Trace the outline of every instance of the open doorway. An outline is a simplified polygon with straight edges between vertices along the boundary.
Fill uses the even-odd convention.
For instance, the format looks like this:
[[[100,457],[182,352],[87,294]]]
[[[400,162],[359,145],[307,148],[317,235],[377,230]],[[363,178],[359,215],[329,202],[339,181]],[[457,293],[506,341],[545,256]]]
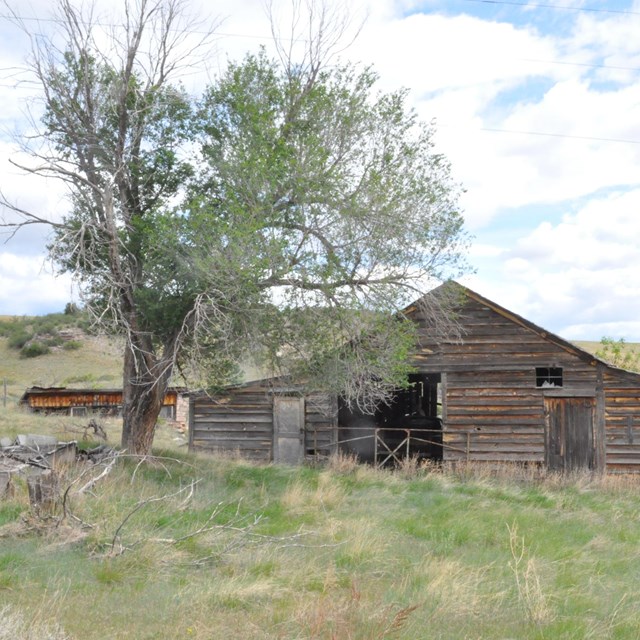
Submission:
[[[443,456],[441,375],[437,373],[420,373],[410,375],[408,388],[399,389],[392,403],[379,409],[375,417],[376,426],[380,429],[379,434],[382,451],[378,453],[378,458],[385,459],[385,452],[394,450],[397,454],[388,459],[393,462],[399,457],[410,456],[425,459],[441,461]]]

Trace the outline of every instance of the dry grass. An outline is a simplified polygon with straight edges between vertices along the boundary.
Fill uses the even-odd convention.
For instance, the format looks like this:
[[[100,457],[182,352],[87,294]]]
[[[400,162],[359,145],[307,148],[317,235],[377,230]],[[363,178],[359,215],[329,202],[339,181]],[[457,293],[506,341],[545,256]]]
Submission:
[[[22,516],[7,516],[14,535],[3,538],[0,547],[0,597],[26,620],[45,601],[56,601],[56,619],[73,639],[124,638],[326,639],[505,638],[637,638],[640,624],[636,608],[640,534],[634,519],[638,503],[629,481],[576,478],[560,481],[556,476],[529,478],[530,469],[424,468],[394,473],[340,464],[341,470],[269,467],[223,458],[189,458],[159,461],[153,466],[123,462],[86,494],[70,496],[68,506],[71,515],[61,524],[50,517],[37,530],[37,516],[15,500],[6,507],[23,509]],[[200,479],[195,491],[186,490],[193,479]],[[54,619],[47,613],[40,621],[48,624]],[[65,482],[73,481],[73,469]]]
[[[41,611],[35,617],[31,611],[27,614],[22,613],[14,607],[8,606],[0,607],[0,640],[69,640],[70,636],[53,620],[44,619]]]

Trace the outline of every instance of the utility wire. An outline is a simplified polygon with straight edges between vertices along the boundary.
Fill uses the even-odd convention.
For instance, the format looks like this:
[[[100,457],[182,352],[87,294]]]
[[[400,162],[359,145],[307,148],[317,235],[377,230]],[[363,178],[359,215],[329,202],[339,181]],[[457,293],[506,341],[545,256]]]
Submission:
[[[515,130],[495,128],[480,127],[479,130],[488,132],[503,133],[519,135],[526,135],[548,137],[595,141],[631,144],[640,144],[640,140],[589,136],[553,133],[545,132],[519,130]]]
[[[542,8],[559,10],[583,12],[604,13],[627,15],[633,15],[640,16],[640,12],[628,10],[606,9],[599,8],[579,7],[560,5],[523,2],[518,2],[507,0],[463,0],[467,2],[482,4],[504,5],[521,7],[526,8]]]

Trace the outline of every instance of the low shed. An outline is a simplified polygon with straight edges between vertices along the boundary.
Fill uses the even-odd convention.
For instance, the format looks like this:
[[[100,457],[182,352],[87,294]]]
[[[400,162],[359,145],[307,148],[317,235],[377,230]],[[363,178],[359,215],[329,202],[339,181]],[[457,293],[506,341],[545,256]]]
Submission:
[[[97,412],[109,415],[120,415],[122,408],[122,389],[80,389],[61,387],[32,387],[27,389],[18,403],[35,412],[48,414],[55,413],[70,415],[85,415],[89,412]],[[170,388],[166,393],[161,412],[161,417],[178,421],[186,421],[186,410],[181,407],[187,404],[186,395],[186,390],[181,388]]]
[[[589,469],[613,472],[640,472],[640,375],[613,367],[584,350],[463,286],[454,284],[460,292],[456,318],[460,328],[460,337],[434,339],[418,303],[403,312],[418,325],[419,341],[410,357],[414,369],[408,389],[399,391],[391,407],[383,407],[374,415],[359,414],[339,405],[335,399],[317,394],[306,397],[300,389],[279,387],[270,380],[230,388],[220,397],[195,396],[190,406],[190,445],[192,449],[232,449],[256,459],[295,463],[307,456],[325,455],[338,449],[357,454],[362,460],[380,464],[394,463],[407,455],[450,461],[514,462],[544,465],[553,470]]]
[[[299,464],[308,456],[328,455],[335,450],[338,442],[337,407],[336,399],[326,394],[304,394],[301,388],[281,386],[278,380],[267,379],[227,388],[223,393],[214,396],[206,395],[193,395],[190,404],[189,433],[189,450],[230,451],[235,452],[244,457],[259,461]]]

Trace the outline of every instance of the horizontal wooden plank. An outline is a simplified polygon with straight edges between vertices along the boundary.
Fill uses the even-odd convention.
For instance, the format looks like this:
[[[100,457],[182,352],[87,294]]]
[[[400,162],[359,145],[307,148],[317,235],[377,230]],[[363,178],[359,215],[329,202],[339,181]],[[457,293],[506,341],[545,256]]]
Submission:
[[[218,423],[240,423],[244,422],[263,423],[272,423],[273,419],[272,415],[266,414],[249,414],[245,413],[233,414],[203,414],[195,413],[194,418],[195,422]]]
[[[510,438],[514,436],[518,436],[539,435],[545,432],[542,425],[514,425],[510,424],[502,425],[490,424],[470,429],[467,427],[459,429],[451,428],[446,428],[443,432],[444,434],[453,435],[460,437],[464,436],[470,432],[470,437],[474,437],[478,434],[488,434],[503,438]]]
[[[263,423],[257,424],[243,423],[239,423],[232,425],[198,423],[193,426],[194,432],[221,433],[236,433],[240,434],[245,433],[260,433],[269,434],[273,433],[273,430]]]
[[[520,426],[544,425],[544,419],[542,415],[538,416],[502,416],[498,415],[492,416],[452,416],[448,414],[447,419],[447,430],[454,430],[462,427],[466,429],[477,426],[481,427],[501,424],[511,425],[514,429]]]
[[[228,443],[237,443],[238,446],[250,448],[258,445],[263,446],[271,446],[272,438],[266,438],[262,435],[246,434],[236,435],[238,434],[212,434],[204,432],[194,432],[193,437],[194,442],[198,441],[210,443],[220,443],[220,446],[228,446]]]
[[[612,467],[624,465],[627,466],[636,466],[640,467],[640,457],[636,458],[620,456],[607,456],[606,460],[607,468]]]
[[[532,453],[528,454],[522,453],[513,454],[500,452],[480,453],[475,452],[469,459],[473,461],[484,462],[532,462],[539,463],[544,462],[544,453]],[[465,461],[467,458],[464,452],[461,453],[457,451],[445,450],[443,455],[444,461]]]
[[[525,417],[537,417],[543,415],[543,405],[535,406],[528,405],[524,406],[490,406],[482,404],[472,407],[447,404],[447,417],[449,421],[459,417],[470,416],[474,416],[479,419],[487,419],[492,420],[497,417],[504,417],[509,416],[515,418],[519,416]]]

